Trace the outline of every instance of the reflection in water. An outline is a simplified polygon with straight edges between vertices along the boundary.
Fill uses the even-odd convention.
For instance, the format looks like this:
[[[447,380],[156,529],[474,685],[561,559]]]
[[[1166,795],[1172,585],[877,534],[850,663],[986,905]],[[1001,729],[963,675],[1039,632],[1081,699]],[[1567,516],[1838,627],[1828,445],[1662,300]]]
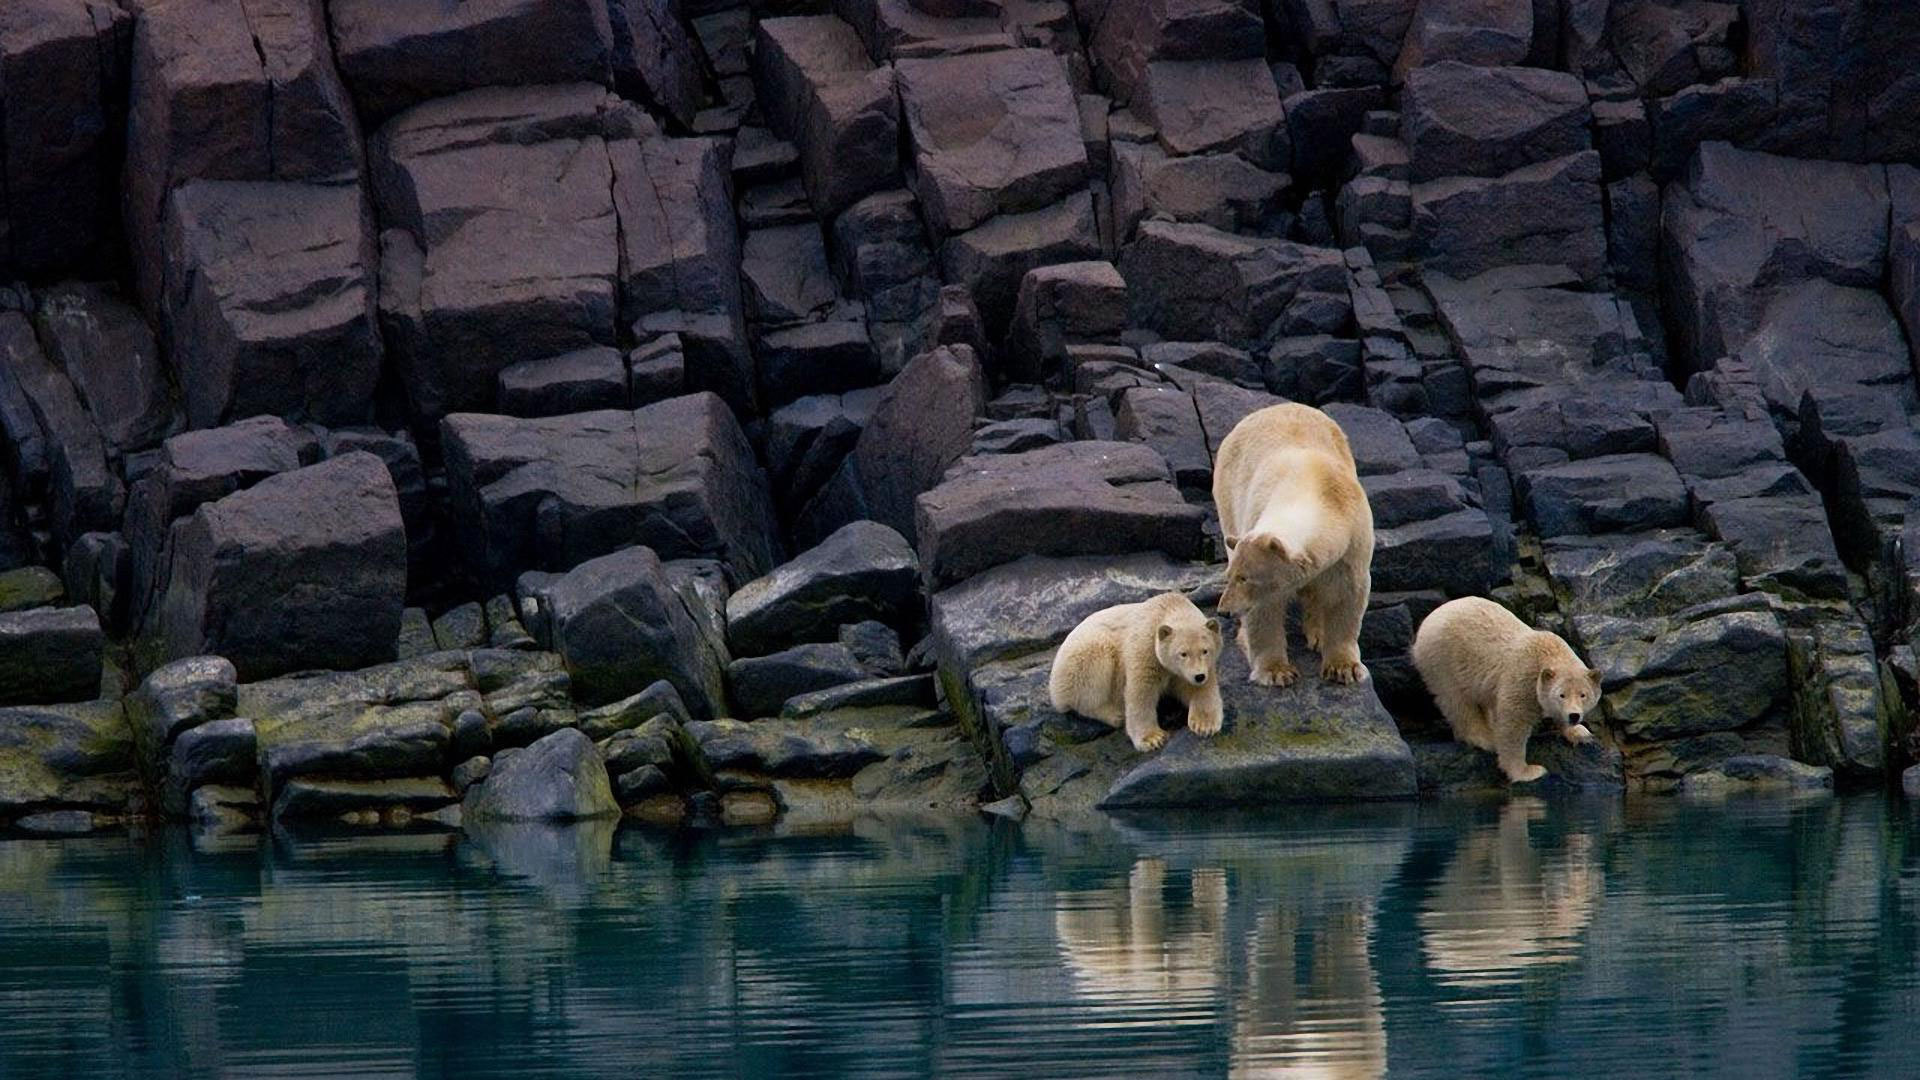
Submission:
[[[1540,799],[1516,797],[1501,807],[1496,827],[1475,831],[1462,841],[1418,918],[1428,965],[1449,985],[1489,989],[1519,982],[1530,972],[1572,963],[1579,956],[1580,936],[1590,922],[1605,881],[1591,833],[1569,830],[1551,850],[1536,848],[1529,826],[1546,818],[1551,811]]]
[[[501,827],[452,835],[99,838],[0,842],[0,1077],[235,1075],[414,1076],[950,1076],[1541,1077],[1629,1071],[1635,1076],[1913,1076],[1910,1025],[1920,1010],[1920,849],[1908,807],[1875,797],[1799,802],[1460,803],[1212,818],[993,825],[967,818],[861,819],[851,830],[669,832],[609,827]]]

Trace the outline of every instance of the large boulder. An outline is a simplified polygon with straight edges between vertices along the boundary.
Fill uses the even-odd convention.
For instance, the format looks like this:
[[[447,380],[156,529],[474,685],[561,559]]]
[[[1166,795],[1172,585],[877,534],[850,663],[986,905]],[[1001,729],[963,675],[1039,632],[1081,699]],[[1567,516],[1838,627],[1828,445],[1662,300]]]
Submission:
[[[1239,649],[1224,650],[1220,665],[1225,722],[1220,734],[1204,739],[1183,729],[1174,733],[1158,753],[1125,763],[1098,803],[1102,808],[1259,806],[1278,803],[1410,798],[1417,794],[1413,755],[1369,683],[1341,687],[1310,676],[1281,692],[1249,683]]]
[[[41,608],[0,614],[0,705],[39,704],[90,700],[98,696],[101,686],[105,637],[96,613],[88,606]]]
[[[243,678],[256,679],[308,668],[352,669],[391,659],[399,628],[406,583],[406,540],[393,481],[384,463],[372,454],[358,452],[266,479],[248,489],[204,505],[170,530],[165,581],[147,620],[142,651],[150,662],[210,653],[230,658]]]
[[[1149,63],[1158,60],[1252,59],[1261,56],[1265,33],[1259,5],[1241,0],[1109,0],[1084,12],[1091,53],[1116,101],[1127,102],[1145,77]]]
[[[328,0],[332,40],[342,74],[361,113],[375,123],[423,101],[483,86],[576,81],[607,82],[614,53],[614,35],[606,0],[481,0],[451,6],[420,0]],[[622,9],[621,39],[630,45],[635,32],[620,0],[610,5]],[[483,56],[483,65],[468,61]]]
[[[1101,249],[1093,197],[1082,189],[1049,206],[1027,212],[998,214],[972,229],[946,239],[940,250],[941,267],[950,292],[954,290],[978,307],[977,321],[983,322],[987,332],[997,336],[1004,332],[1014,311],[1020,282],[1035,268],[1099,258]]]
[[[169,279],[176,271],[165,264],[180,249],[164,235],[163,222],[172,189],[192,179],[354,185],[361,172],[361,134],[354,110],[335,69],[326,11],[312,0],[156,0],[139,4],[133,39],[123,205],[135,287],[144,307],[157,313],[168,290],[184,292],[189,283]]]
[[[255,417],[222,427],[181,433],[164,441],[156,460],[130,491],[123,529],[129,551],[130,618],[137,624],[143,617],[164,570],[164,547],[172,524],[204,504],[256,484],[265,478],[318,462],[323,449],[311,432],[276,417]]]
[[[1258,341],[1272,334],[1330,333],[1344,329],[1351,316],[1347,269],[1340,252],[1275,240],[1236,236],[1205,225],[1147,221],[1120,257],[1119,270],[1126,283],[1134,322],[1173,340],[1242,343]]]
[[[754,401],[752,366],[744,341],[742,297],[739,274],[741,251],[734,212],[730,169],[732,142],[717,138],[622,138],[607,143],[613,174],[613,215],[618,224],[621,320],[645,322],[648,316],[670,316],[658,330],[680,330],[677,320],[694,320],[683,336],[690,340],[684,381],[689,390],[711,390],[742,410]]]
[[[1537,530],[1543,537],[1576,534],[1647,530],[1686,524],[1689,507],[1686,487],[1671,464],[1651,453],[1605,455],[1528,471],[1519,476],[1518,488]]]
[[[575,699],[589,708],[619,701],[662,679],[670,682],[697,717],[725,714],[725,700],[721,669],[726,657],[716,653],[703,635],[698,621],[652,549],[632,547],[583,562],[563,575],[548,576],[529,575],[521,584],[521,596],[534,598],[543,612],[541,620],[549,645],[565,661]]]
[[[1662,200],[1665,295],[1684,356],[1699,368],[1739,349],[1762,325],[1777,288],[1816,278],[1839,285],[1875,290],[1884,278],[1889,240],[1889,194],[1884,167],[1802,160],[1741,150],[1722,142],[1701,143],[1681,184],[1669,185]]]
[[[1202,564],[1176,561],[1158,551],[1121,555],[1088,555],[1057,558],[1034,555],[993,567],[934,594],[930,602],[933,647],[943,667],[959,677],[989,663],[1052,647],[1088,615],[1112,605],[1141,601],[1164,591],[1196,593],[1212,583],[1217,587],[1219,574]]]
[[[692,394],[629,411],[604,411],[535,419],[464,414],[447,417],[442,428],[453,514],[473,570],[503,589],[526,569],[565,570],[585,560],[640,542],[668,557],[712,557],[722,559],[737,582],[757,577],[775,565],[778,545],[765,481],[732,412],[713,394]]]
[[[1132,108],[1155,127],[1159,141],[1170,154],[1181,155],[1209,152],[1235,152],[1262,168],[1279,170],[1290,162],[1287,121],[1272,72],[1264,60],[1255,58],[1229,61],[1157,61],[1149,65]]]
[[[1601,163],[1598,153],[1590,150],[1521,167],[1496,177],[1452,177],[1412,185],[1414,238],[1428,266],[1454,277],[1470,277],[1499,267],[1535,264],[1557,264],[1569,267],[1587,281],[1596,279],[1605,271],[1607,254],[1601,193]]]
[[[12,824],[24,815],[55,810],[78,809],[109,817],[125,817],[138,810],[134,745],[119,703],[108,700],[67,705],[27,706],[0,709],[0,820]]]
[[[920,496],[916,507],[918,548],[925,578],[936,588],[957,582],[988,568],[1029,554],[1055,556],[1161,551],[1177,559],[1197,558],[1205,552],[1204,511],[1182,499],[1164,457],[1149,447],[1129,443],[1071,442],[1022,453],[970,457],[954,463],[938,486]]]
[[[624,95],[649,101],[672,117],[681,128],[692,129],[705,96],[702,52],[681,16],[681,5],[668,0],[606,0],[613,40],[612,68],[616,85]],[[554,7],[536,9],[549,18],[556,14]]]
[[[112,455],[151,448],[178,424],[167,376],[154,335],[142,315],[107,285],[67,283],[37,292],[34,323],[48,357],[68,378]]]
[[[878,521],[911,540],[916,536],[914,499],[938,482],[948,466],[971,448],[974,419],[984,407],[984,376],[972,349],[962,346],[945,346],[915,358],[883,390],[855,444],[825,486],[802,510],[794,528],[799,541],[814,545],[848,522],[864,519]]]
[[[1056,201],[1084,184],[1089,170],[1075,98],[1059,61],[1052,53],[1039,49],[1015,49],[964,55],[902,60],[896,66],[914,165],[911,181],[933,229],[941,235],[966,231],[995,214],[1036,210]]]
[[[790,643],[831,640],[842,626],[870,619],[896,624],[917,621],[920,604],[919,562],[912,547],[898,532],[877,522],[857,521],[840,528],[818,544],[766,576],[743,585],[727,599],[727,638],[732,651],[743,656],[757,656]]]
[[[39,278],[63,271],[91,270],[108,264],[116,214],[117,182],[133,16],[105,0],[22,0],[0,9],[0,84],[5,87],[4,129],[0,129],[7,189],[0,203],[0,276]]]
[[[1418,0],[1395,70],[1406,75],[1423,66],[1450,60],[1480,66],[1516,65],[1529,58],[1536,32],[1533,0]]]
[[[1494,177],[1523,166],[1579,152],[1590,146],[1586,128],[1591,116],[1585,88],[1576,76],[1533,68],[1487,68],[1446,61],[1410,72],[1404,92],[1402,134],[1407,149],[1410,179],[1419,182],[1455,175]]]
[[[463,820],[560,821],[616,816],[619,812],[605,765],[591,739],[573,728],[558,730],[525,748],[496,756],[486,779],[469,790],[462,806]]]
[[[45,357],[29,321],[18,313],[0,311],[0,397],[11,398],[15,406],[1,415],[15,480],[23,490],[39,494],[36,482],[49,488],[54,534],[64,546],[88,531],[111,530],[125,500],[122,485],[108,459],[108,448],[98,427],[82,403],[72,382]]]
[[[854,29],[835,16],[798,16],[760,20],[756,29],[754,64],[759,97],[773,129],[798,148],[804,185],[816,215],[828,219],[870,194],[893,185],[899,171],[899,110],[892,67],[874,67]]]
[[[621,219],[616,212],[616,170],[607,143],[618,138],[632,151],[632,136],[651,133],[652,122],[596,85],[485,88],[423,103],[390,120],[368,144],[374,199],[382,222],[379,315],[414,411],[428,425],[450,412],[492,408],[497,375],[509,364],[615,341],[621,254]],[[669,212],[663,199],[624,224],[657,239],[656,220]],[[672,255],[650,243],[644,268]],[[618,171],[644,185],[644,170],[636,166]]]
[[[162,324],[180,375],[190,425],[203,428],[258,414],[271,414],[335,425],[363,423],[371,419],[374,391],[381,375],[382,347],[375,319],[375,244],[363,199],[356,187],[258,182],[195,181],[176,189],[168,201],[165,223],[167,281]]]

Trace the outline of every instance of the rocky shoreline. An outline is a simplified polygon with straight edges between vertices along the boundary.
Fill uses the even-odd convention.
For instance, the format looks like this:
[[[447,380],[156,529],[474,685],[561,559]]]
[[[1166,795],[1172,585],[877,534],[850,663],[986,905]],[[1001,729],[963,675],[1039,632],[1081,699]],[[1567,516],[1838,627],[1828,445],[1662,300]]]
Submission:
[[[751,823],[889,808],[1062,816],[1102,808],[1404,798],[1505,786],[1486,756],[1449,742],[1406,655],[1419,620],[1450,597],[1487,594],[1572,643],[1604,676],[1595,746],[1533,745],[1551,786],[1650,791],[1886,784],[1915,759],[1920,521],[1920,78],[1910,68],[1920,20],[1846,0],[1782,3],[1128,0],[842,0],[800,8],[721,0],[483,0],[449,11],[366,0],[25,0],[0,12],[0,403],[0,830],[65,834],[168,818],[239,828],[300,819],[385,827],[599,816]],[[1088,612],[1175,588],[1210,606],[1224,565],[1208,487],[1219,442],[1240,417],[1280,399],[1320,405],[1350,437],[1378,529],[1361,686],[1254,687],[1228,658],[1226,732],[1142,756],[1105,727],[1049,710],[1042,690],[1052,647]]]

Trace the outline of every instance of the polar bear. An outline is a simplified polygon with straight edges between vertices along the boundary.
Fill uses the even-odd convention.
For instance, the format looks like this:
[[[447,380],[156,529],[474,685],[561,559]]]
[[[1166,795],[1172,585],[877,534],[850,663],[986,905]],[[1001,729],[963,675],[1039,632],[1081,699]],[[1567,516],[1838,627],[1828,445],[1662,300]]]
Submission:
[[[1563,738],[1577,746],[1594,738],[1581,718],[1591,713],[1601,699],[1600,673],[1588,667],[1559,635],[1531,628],[1499,604],[1481,597],[1455,599],[1435,609],[1420,625],[1411,649],[1413,662],[1458,740],[1496,754],[1500,768],[1514,783],[1538,780],[1547,770],[1526,760],[1527,741],[1543,715],[1555,721]]]
[[[1048,691],[1055,710],[1078,713],[1124,729],[1137,750],[1145,751],[1160,747],[1168,736],[1158,725],[1157,704],[1168,691],[1188,706],[1188,728],[1198,735],[1209,736],[1220,731],[1223,714],[1216,667],[1220,641],[1219,622],[1206,616],[1182,594],[1170,591],[1141,602],[1108,607],[1085,618],[1065,639],[1053,660]]]
[[[1299,674],[1288,657],[1286,620],[1290,600],[1300,596],[1307,645],[1321,654],[1321,678],[1352,684],[1366,678],[1357,639],[1370,594],[1370,571],[1374,540],[1371,510],[1345,434],[1327,414],[1308,406],[1285,402],[1258,410],[1239,421],[1220,446],[1213,476],[1213,492],[1229,554],[1227,583],[1219,604],[1221,613],[1242,615],[1238,638],[1256,684],[1289,686]]]

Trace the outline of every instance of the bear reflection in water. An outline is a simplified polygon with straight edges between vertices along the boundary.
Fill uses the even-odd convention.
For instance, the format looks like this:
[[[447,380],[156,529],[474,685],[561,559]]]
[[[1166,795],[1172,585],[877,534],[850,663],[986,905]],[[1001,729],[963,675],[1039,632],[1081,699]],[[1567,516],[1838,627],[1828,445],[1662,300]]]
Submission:
[[[1439,979],[1454,986],[1503,986],[1565,966],[1578,957],[1582,935],[1592,919],[1606,882],[1591,833],[1575,831],[1547,855],[1533,847],[1529,826],[1548,817],[1548,809],[1542,800],[1515,798],[1502,807],[1497,829],[1472,831],[1447,866],[1419,915],[1422,945],[1429,966]]]
[[[1310,905],[1310,915],[1289,907],[1232,912],[1228,872],[1218,866],[1171,873],[1164,859],[1143,856],[1134,863],[1124,886],[1062,894],[1054,915],[1058,946],[1077,993],[1091,1004],[1223,1005],[1231,1015],[1231,1076],[1354,1080],[1384,1076],[1387,1062],[1383,999],[1368,953],[1373,927],[1372,901],[1358,898]]]

